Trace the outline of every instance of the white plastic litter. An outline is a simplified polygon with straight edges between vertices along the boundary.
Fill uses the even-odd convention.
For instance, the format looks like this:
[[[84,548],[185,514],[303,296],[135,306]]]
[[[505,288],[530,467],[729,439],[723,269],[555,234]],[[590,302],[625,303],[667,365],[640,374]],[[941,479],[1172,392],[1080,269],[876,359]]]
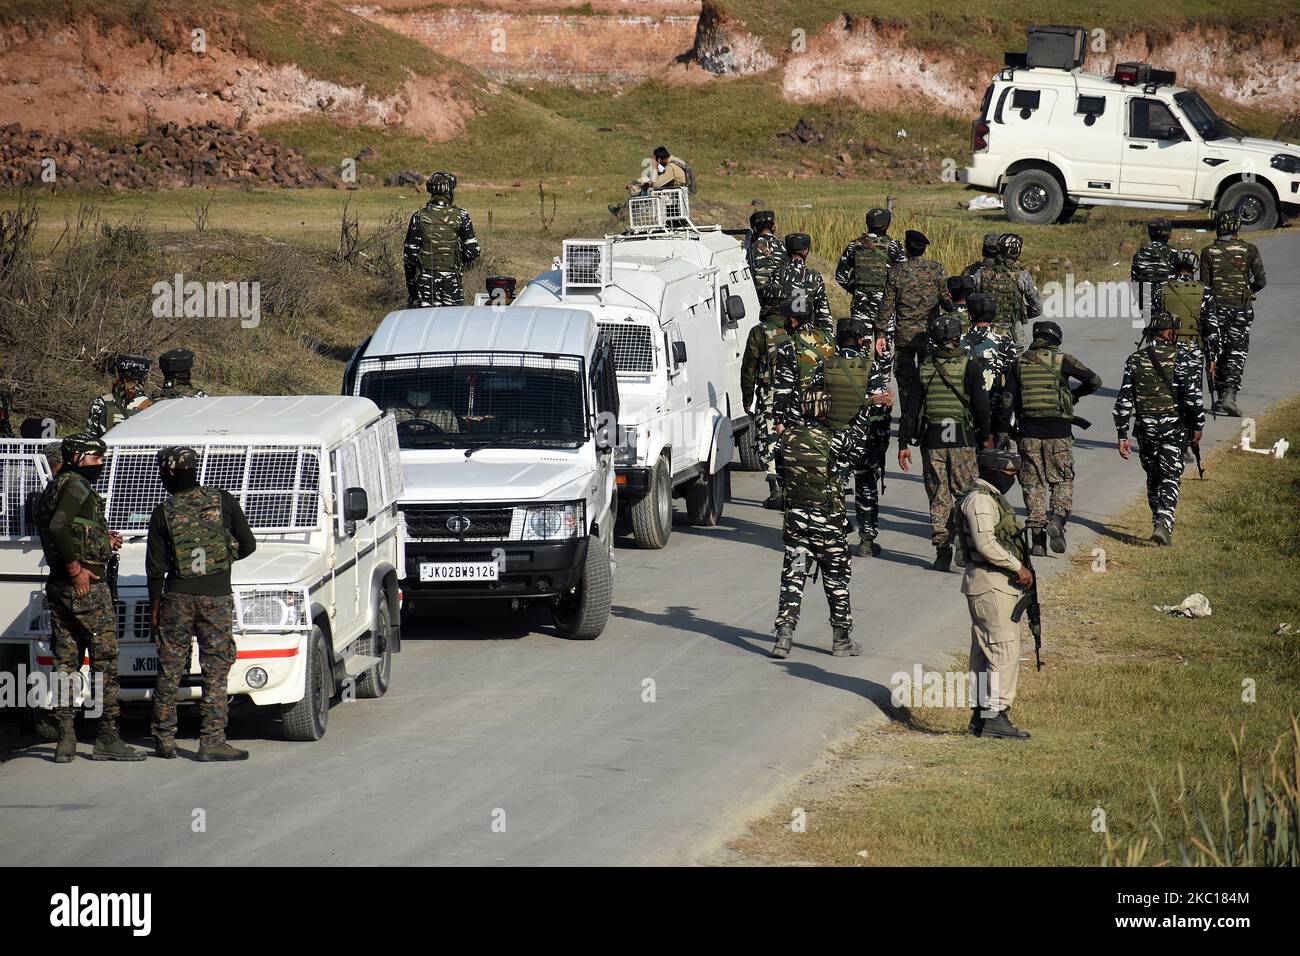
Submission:
[[[1294,633],[1293,626],[1289,623],[1284,622],[1278,625],[1277,629],[1273,633],[1277,636],[1288,636]]]
[[[967,209],[971,211],[997,209],[1003,208],[1004,204],[1002,198],[988,194],[983,194],[971,199],[967,205]]]
[[[903,139],[908,138],[908,134],[905,128],[899,130],[896,134],[896,138]]]
[[[1188,618],[1210,617],[1212,610],[1207,597],[1199,592],[1187,596],[1179,605],[1153,605],[1153,609],[1176,616]]]

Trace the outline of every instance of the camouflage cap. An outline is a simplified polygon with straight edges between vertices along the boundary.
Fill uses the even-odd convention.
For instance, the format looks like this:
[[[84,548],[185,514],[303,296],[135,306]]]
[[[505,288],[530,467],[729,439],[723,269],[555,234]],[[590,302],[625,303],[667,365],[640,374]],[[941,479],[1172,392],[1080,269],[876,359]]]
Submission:
[[[991,294],[982,292],[975,292],[969,296],[966,303],[972,322],[992,322],[996,316],[997,308],[997,302]]]
[[[1044,320],[1035,322],[1032,327],[1032,334],[1035,339],[1042,338],[1051,338],[1059,345],[1063,340],[1063,334],[1059,324],[1053,321]]]
[[[836,328],[836,334],[838,338],[850,337],[864,340],[869,334],[869,327],[865,320],[852,316],[838,320]]]
[[[1022,461],[1019,454],[1016,450],[1008,448],[984,448],[979,451],[977,461],[980,472],[1001,471],[1010,471],[1017,472],[1021,469]]]
[[[1008,260],[1013,261],[1019,257],[1023,249],[1023,239],[1018,234],[1012,233],[1007,233],[1000,236],[998,242],[998,251]]]
[[[868,230],[879,234],[888,228],[892,221],[892,213],[887,209],[876,207],[869,210],[865,216],[865,224]]]
[[[984,256],[992,256],[996,254],[998,249],[999,235],[990,233],[983,236],[982,240],[981,251]]]
[[[189,350],[183,347],[179,347],[164,353],[159,357],[159,368],[165,374],[188,371],[193,367],[194,354]]]
[[[1195,272],[1199,265],[1199,256],[1193,249],[1179,249],[1174,252],[1173,257],[1175,268],[1178,272]]]
[[[811,240],[809,235],[804,233],[790,233],[785,236],[784,243],[787,252],[791,253],[800,251],[809,250],[811,245]]]
[[[147,375],[153,362],[146,356],[124,354],[119,354],[115,362],[115,368],[119,377],[124,380],[142,381]]]
[[[772,228],[775,224],[775,213],[771,210],[759,210],[751,214],[749,221],[751,229],[757,231],[767,228]]]
[[[1221,210],[1217,215],[1215,221],[1217,234],[1221,236],[1234,234],[1238,232],[1240,228],[1240,218],[1238,212],[1234,209]]]
[[[951,276],[946,279],[947,289],[951,297],[965,299],[975,290],[975,283],[973,278],[969,276]]]
[[[1178,330],[1180,323],[1179,318],[1175,315],[1166,311],[1160,311],[1153,314],[1147,330],[1156,332],[1170,330]]]
[[[1171,234],[1172,226],[1170,220],[1164,217],[1155,217],[1148,222],[1147,227],[1148,234],[1151,239],[1158,239],[1167,240]]]
[[[456,188],[457,180],[453,174],[442,171],[437,171],[430,176],[426,183],[426,189],[432,195],[451,195]]]
[[[90,454],[102,457],[106,454],[106,444],[102,439],[85,433],[79,433],[65,437],[61,444],[61,452],[64,463],[73,464],[78,456],[85,454]]]
[[[159,468],[174,472],[197,470],[198,454],[196,450],[187,446],[171,446],[160,449],[157,455],[157,463]]]

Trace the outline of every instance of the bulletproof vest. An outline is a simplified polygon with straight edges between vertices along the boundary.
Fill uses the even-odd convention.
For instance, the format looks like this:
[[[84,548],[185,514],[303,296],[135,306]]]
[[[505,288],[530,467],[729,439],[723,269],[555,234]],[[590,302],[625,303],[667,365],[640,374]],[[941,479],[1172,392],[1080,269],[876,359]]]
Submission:
[[[963,564],[988,564],[975,547],[962,509],[967,498],[973,494],[982,494],[994,499],[998,507],[999,517],[994,529],[994,537],[1000,545],[1023,562],[1024,558],[1023,541],[1013,509],[1004,497],[975,482],[962,496],[958,503],[955,514],[958,533],[957,540],[957,554]]]
[[[1070,419],[1073,415],[1073,401],[1068,391],[1062,374],[1063,356],[1057,349],[1031,348],[1021,356],[1018,363],[1021,389],[1020,406],[1022,414],[1027,418]]]
[[[800,330],[795,341],[799,385],[800,391],[812,388],[816,383],[825,360],[836,354],[836,348],[824,332],[816,328],[806,327]]]
[[[71,483],[80,482],[86,485],[89,492],[88,502],[73,519],[71,534],[73,541],[73,559],[85,565],[101,568],[107,564],[112,552],[110,538],[101,498],[89,485],[85,478],[70,468],[64,468],[47,484],[38,503],[36,520],[39,535],[47,558],[55,553],[49,527],[61,497]]]
[[[768,384],[772,383],[778,347],[791,336],[785,331],[783,320],[778,316],[770,316],[763,319],[761,324],[766,338],[766,361],[761,363],[756,377],[758,381]]]
[[[1023,305],[1017,282],[1018,271],[1006,265],[999,264],[980,271],[980,280],[982,291],[991,295],[996,303],[995,326],[1002,329],[1013,329],[1016,324],[1023,323]]]
[[[786,507],[813,509],[828,514],[843,514],[844,498],[841,478],[833,460],[832,443],[835,434],[831,429],[819,424],[808,424],[801,427],[786,428],[779,437],[783,479],[782,486]]]
[[[176,575],[182,578],[194,578],[229,570],[232,563],[232,545],[222,519],[222,500],[218,490],[201,486],[174,494],[163,505],[163,516],[171,539]]]
[[[1199,321],[1205,285],[1199,281],[1175,279],[1163,284],[1163,303],[1165,310],[1177,316],[1179,320],[1177,339],[1184,342],[1199,342],[1200,336]]]
[[[1154,343],[1136,353],[1136,360],[1133,364],[1133,381],[1138,415],[1144,416],[1170,416],[1180,414],[1173,384],[1175,376],[1176,346],[1163,343]],[[1157,368],[1157,362],[1163,370],[1163,376]]]
[[[459,230],[460,218],[459,209],[453,205],[429,203],[417,215],[417,229],[420,241],[419,262],[422,270],[429,273],[444,272],[458,272],[461,266],[461,256]]]
[[[1246,307],[1253,298],[1249,286],[1249,248],[1246,243],[1233,239],[1219,239],[1206,248],[1203,255],[1211,258],[1214,264],[1212,289],[1216,305],[1238,308]]]
[[[860,294],[884,292],[890,261],[888,240],[883,237],[864,235],[859,239],[854,255],[854,292]]]
[[[927,356],[921,365],[920,376],[923,387],[923,418],[928,425],[937,425],[947,421],[957,422],[963,429],[968,429],[974,424],[967,397],[964,393],[964,378],[968,357],[963,350],[952,354],[935,352]],[[943,379],[945,374],[951,385]]]
[[[828,426],[837,430],[847,427],[857,415],[868,396],[872,361],[871,357],[860,355],[849,357],[837,354],[826,361],[824,372],[824,382],[829,395]]]

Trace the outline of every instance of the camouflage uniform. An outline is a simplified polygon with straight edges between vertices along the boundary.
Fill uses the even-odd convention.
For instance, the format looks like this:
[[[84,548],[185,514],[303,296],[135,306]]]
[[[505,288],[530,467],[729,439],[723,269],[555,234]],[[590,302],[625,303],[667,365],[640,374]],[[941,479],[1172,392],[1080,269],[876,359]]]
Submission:
[[[141,386],[135,396],[128,395],[125,385],[119,382],[114,384],[111,391],[98,397],[93,401],[88,415],[87,426],[89,434],[97,437],[101,436],[111,428],[151,405],[152,401]]]
[[[480,247],[468,212],[452,203],[447,195],[434,195],[425,206],[414,214],[410,221],[404,245],[404,268],[410,307],[464,305],[462,273],[465,267],[480,257]]]
[[[840,257],[835,274],[836,281],[852,298],[850,316],[866,321],[874,339],[885,296],[888,270],[895,265],[906,261],[906,254],[901,243],[894,239],[868,231],[848,244]],[[872,277],[858,277],[859,263],[867,267],[873,257],[878,257],[884,269],[876,269]]]
[[[1199,377],[1207,356],[1211,362],[1217,362],[1219,335],[1212,294],[1210,288],[1197,280],[1174,278],[1160,285],[1161,301],[1165,309],[1178,318],[1177,343],[1187,354],[1187,361],[1195,366]]]
[[[174,741],[178,721],[176,705],[179,684],[188,671],[192,636],[199,640],[202,693],[200,705],[201,723],[200,740],[204,743],[224,743],[228,714],[227,686],[229,673],[236,659],[236,648],[232,630],[233,597],[177,593],[161,595],[157,647],[159,668],[153,702],[152,734],[160,740]]]
[[[783,321],[779,315],[769,314],[750,330],[742,363],[741,376],[742,399],[746,410],[753,409],[757,431],[759,459],[770,478],[776,479],[776,472],[774,450],[777,438],[773,405],[773,367],[777,346],[788,337],[784,330]]]
[[[877,335],[879,339],[882,327],[887,338],[892,339],[893,363],[900,404],[906,406],[909,391],[915,386],[918,368],[928,351],[928,322],[942,310],[949,311],[954,307],[946,286],[946,277],[941,263],[916,256],[890,269]]]
[[[747,252],[747,257],[760,303],[767,304],[767,291],[774,276],[788,263],[789,259],[781,239],[771,233],[755,236]]]
[[[1150,288],[1151,308],[1152,313],[1164,310],[1161,284],[1174,276],[1173,250],[1166,241],[1155,239],[1140,249],[1133,256],[1131,266],[1131,281],[1138,283],[1139,299],[1139,308],[1144,305],[1145,291]]]
[[[1131,354],[1127,360],[1121,386],[1114,407],[1113,415],[1119,440],[1128,438],[1130,419],[1134,426],[1134,437],[1139,444],[1139,458],[1146,473],[1148,501],[1155,523],[1172,532],[1184,465],[1183,450],[1188,431],[1203,430],[1205,417],[1200,382],[1200,369],[1193,366],[1186,351],[1164,341],[1156,341]]]
[[[811,307],[812,324],[828,333],[833,333],[833,322],[823,278],[820,273],[810,267],[803,258],[796,256],[791,258],[774,273],[769,288],[769,296],[774,296],[774,305],[786,301],[805,302]]]
[[[800,406],[806,391],[824,389],[824,360],[835,354],[837,348],[823,330],[815,326],[803,326],[792,337],[788,336],[777,346],[773,363],[773,411],[775,423],[784,427],[797,427],[805,422]]]
[[[885,460],[890,438],[891,411],[888,406],[870,406],[867,410],[863,451],[862,456],[853,463],[854,487],[854,522],[860,538],[864,542],[874,541],[879,535],[879,497],[883,487]],[[882,393],[888,389],[889,367],[882,362],[873,361],[866,389],[868,394]],[[874,353],[847,346],[839,346],[838,355],[845,359],[874,358]]]
[[[161,388],[153,397],[154,401],[193,397],[200,398],[207,397],[207,392],[188,381],[178,379],[165,379]]]
[[[976,291],[992,295],[998,304],[997,315],[993,323],[994,328],[1019,343],[1029,322],[1040,315],[1042,311],[1041,300],[1032,277],[1027,270],[999,259],[994,265],[980,269],[975,275]]]
[[[968,356],[981,362],[984,372],[984,380],[991,407],[997,409],[1005,382],[1006,370],[1015,363],[1019,352],[1012,337],[997,331],[990,326],[972,326],[964,333],[960,344]]]
[[[1228,392],[1235,393],[1241,386],[1249,345],[1250,328],[1253,321],[1252,302],[1256,293],[1265,287],[1266,278],[1258,247],[1231,234],[1219,237],[1202,252],[1200,260],[1200,279],[1208,288],[1213,300],[1213,322],[1218,334],[1218,354],[1216,368],[1216,392],[1221,396]]]

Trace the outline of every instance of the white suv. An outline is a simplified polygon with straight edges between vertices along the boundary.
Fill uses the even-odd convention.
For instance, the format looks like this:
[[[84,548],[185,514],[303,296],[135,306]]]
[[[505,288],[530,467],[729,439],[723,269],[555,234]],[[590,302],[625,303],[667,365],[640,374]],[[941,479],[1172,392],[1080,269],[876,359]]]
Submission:
[[[1037,224],[1067,221],[1079,205],[1114,205],[1179,211],[1236,209],[1244,230],[1276,227],[1281,215],[1295,215],[1300,209],[1300,145],[1250,137],[1218,116],[1197,92],[1174,85],[1175,74],[1132,63],[1119,64],[1111,77],[1070,69],[1027,66],[1025,54],[1007,53],[1007,64],[985,92],[980,115],[972,128],[972,160],[959,179],[973,187],[1001,194],[1010,221]]]

